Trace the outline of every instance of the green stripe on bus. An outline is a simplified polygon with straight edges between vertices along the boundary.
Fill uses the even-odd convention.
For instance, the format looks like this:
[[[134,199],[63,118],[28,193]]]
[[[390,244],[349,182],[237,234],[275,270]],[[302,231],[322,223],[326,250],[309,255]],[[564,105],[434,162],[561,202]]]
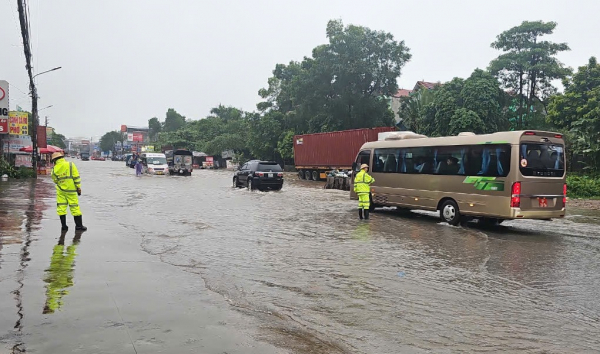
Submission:
[[[471,176],[467,176],[463,182],[463,183],[468,184],[473,184],[477,190],[490,191],[504,191],[504,181],[497,181],[495,177],[485,177]]]

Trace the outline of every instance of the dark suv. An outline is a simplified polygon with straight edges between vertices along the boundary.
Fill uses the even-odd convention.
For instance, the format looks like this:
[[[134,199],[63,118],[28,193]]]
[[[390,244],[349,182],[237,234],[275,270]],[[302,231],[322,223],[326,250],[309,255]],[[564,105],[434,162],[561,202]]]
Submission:
[[[239,188],[246,187],[251,190],[259,189],[260,190],[281,190],[283,183],[283,170],[276,162],[253,160],[246,163],[235,172],[233,179],[233,186]]]

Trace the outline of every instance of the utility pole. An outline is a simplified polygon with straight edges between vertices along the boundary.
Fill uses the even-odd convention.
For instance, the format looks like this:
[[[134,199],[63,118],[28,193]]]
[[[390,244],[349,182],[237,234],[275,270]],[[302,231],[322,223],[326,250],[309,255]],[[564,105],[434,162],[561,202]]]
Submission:
[[[24,6],[24,0],[17,0],[18,6],[19,18],[23,43],[24,53],[26,61],[26,68],[28,73],[29,79],[30,92],[32,99],[32,127],[33,131],[30,133],[32,137],[32,165],[34,172],[35,178],[37,178],[37,128],[38,124],[37,117],[37,92],[33,78],[31,63],[31,53],[29,33],[29,21],[28,21]]]

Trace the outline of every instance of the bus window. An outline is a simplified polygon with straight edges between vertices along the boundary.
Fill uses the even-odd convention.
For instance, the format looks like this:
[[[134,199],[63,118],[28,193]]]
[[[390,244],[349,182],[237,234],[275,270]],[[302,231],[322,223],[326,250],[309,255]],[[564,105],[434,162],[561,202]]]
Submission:
[[[370,163],[371,151],[369,150],[362,150],[358,155],[357,160],[356,171],[354,172],[358,172],[360,171],[360,167],[362,164],[366,164],[369,165]]]
[[[374,153],[374,157],[373,166],[372,172],[387,173],[394,173],[399,172],[399,165],[401,160],[400,151],[399,149],[376,149]]]
[[[466,158],[466,174],[474,176],[503,177],[507,176],[510,170],[510,145],[486,145],[482,146],[469,146],[469,152]]]
[[[461,167],[464,165],[464,155],[466,152],[466,148],[448,147],[441,147],[436,149],[437,153],[434,153],[434,157],[437,162],[434,173],[436,174],[449,175],[453,175],[464,174],[464,168]]]
[[[521,151],[520,152],[520,171],[525,176],[558,177],[562,177],[564,174],[564,149],[563,145],[548,143],[528,143],[530,142],[520,144]]]

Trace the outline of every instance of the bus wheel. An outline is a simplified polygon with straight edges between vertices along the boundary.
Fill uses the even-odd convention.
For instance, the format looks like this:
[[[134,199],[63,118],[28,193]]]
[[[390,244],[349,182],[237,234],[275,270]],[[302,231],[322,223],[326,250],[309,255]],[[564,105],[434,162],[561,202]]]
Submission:
[[[445,222],[453,226],[455,226],[459,224],[461,217],[460,212],[458,206],[454,200],[449,199],[443,202],[440,211],[440,218]]]
[[[313,172],[312,170],[312,178],[314,181],[318,181],[320,180],[320,176],[318,172],[319,171],[314,170]]]
[[[305,172],[305,179],[307,180],[311,180],[311,172],[307,170]]]
[[[302,180],[303,179],[305,178],[304,173],[304,171],[300,170],[298,170],[298,178]]]

